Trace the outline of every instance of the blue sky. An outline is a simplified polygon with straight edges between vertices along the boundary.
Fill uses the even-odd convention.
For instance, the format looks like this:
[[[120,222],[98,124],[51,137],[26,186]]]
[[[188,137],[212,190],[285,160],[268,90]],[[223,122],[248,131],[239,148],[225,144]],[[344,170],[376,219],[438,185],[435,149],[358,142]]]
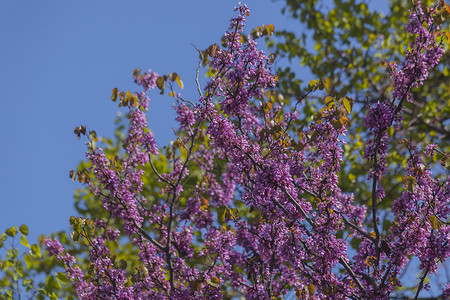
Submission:
[[[0,52],[0,65],[1,99],[0,122],[2,130],[2,140],[0,150],[0,185],[2,189],[0,216],[0,232],[12,225],[28,224],[32,238],[61,229],[69,229],[68,218],[75,213],[73,206],[73,192],[78,185],[69,179],[68,173],[84,157],[85,143],[77,139],[73,132],[74,126],[83,125],[103,136],[112,136],[114,128],[113,122],[119,109],[110,99],[112,88],[136,90],[131,75],[134,68],[149,69],[159,73],[178,72],[185,84],[184,96],[193,99],[197,97],[194,84],[195,72],[198,62],[198,55],[191,44],[203,49],[220,40],[229,23],[236,1],[136,1],[33,1],[1,0],[0,5],[0,34],[2,45]],[[170,97],[153,94],[148,118],[160,146],[167,144],[172,135],[173,117]],[[251,11],[248,28],[273,23],[277,29],[299,27],[296,22],[288,20],[281,15],[282,2],[247,0]]]
[[[2,131],[0,153],[0,186],[2,190],[0,214],[0,233],[12,225],[28,224],[32,241],[40,234],[45,234],[64,229],[69,230],[69,216],[76,214],[73,205],[73,191],[80,185],[71,181],[68,174],[84,158],[85,146],[73,133],[74,126],[83,125],[103,136],[112,136],[114,128],[113,122],[119,109],[110,99],[112,88],[117,87],[122,90],[136,90],[131,75],[134,68],[149,69],[159,73],[178,72],[185,84],[183,97],[196,100],[195,72],[198,62],[198,56],[191,44],[203,49],[220,40],[228,25],[237,1],[225,0],[220,1],[204,0],[189,1],[181,0],[159,1],[140,0],[124,1],[114,0],[40,1],[0,0],[0,7],[0,78],[1,94],[0,124]],[[276,30],[287,29],[297,32],[304,30],[300,24],[281,15],[281,11],[284,1],[247,0],[251,13],[247,23],[247,29],[270,23],[274,24]],[[171,109],[172,98],[159,96],[156,91],[151,97],[149,123],[160,146],[166,145],[171,138],[174,115]],[[382,1],[373,1],[378,7]]]

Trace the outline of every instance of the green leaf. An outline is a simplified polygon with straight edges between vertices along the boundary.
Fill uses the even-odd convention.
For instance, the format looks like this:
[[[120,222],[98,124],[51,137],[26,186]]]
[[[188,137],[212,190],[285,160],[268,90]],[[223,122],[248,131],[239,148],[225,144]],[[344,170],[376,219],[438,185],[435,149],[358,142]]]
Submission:
[[[54,277],[50,275],[48,275],[46,281],[46,286],[45,288],[48,293],[51,293],[53,291],[55,283]]]
[[[316,43],[314,47],[315,50],[318,51],[322,48],[322,44],[320,43]]]
[[[24,258],[25,262],[25,263],[28,269],[31,269],[32,263],[32,258],[28,253],[27,256],[26,254]]]
[[[96,149],[96,145],[95,141],[91,140],[93,141],[89,141],[88,146],[94,150]]]
[[[41,292],[40,290],[44,290],[42,289],[37,290],[41,293],[36,295],[37,300],[45,300],[45,298]]]
[[[60,272],[56,274],[56,276],[57,280],[61,282],[61,283],[65,285],[66,283],[67,285],[68,279],[66,274],[62,272]]]
[[[16,235],[17,231],[15,227],[13,226],[11,227],[5,231],[5,232],[8,236],[13,237]]]
[[[318,83],[317,80],[311,80],[308,84],[308,91],[313,91],[317,90]]]
[[[267,35],[270,37],[273,33],[275,31],[274,26],[273,24],[268,24],[270,25],[266,25],[264,26],[267,32]]]
[[[37,244],[33,244],[30,251],[33,256],[41,257],[41,252],[40,248]]]
[[[58,300],[58,297],[55,292],[52,292],[51,296],[50,294],[50,299],[54,300]]]
[[[7,240],[7,235],[5,233],[1,233],[3,234],[0,234],[0,243],[1,243]]]
[[[19,251],[18,253],[18,249],[11,249],[7,251],[7,260],[11,260],[15,259],[18,255]]]
[[[27,236],[29,232],[29,230],[27,226],[23,224],[23,225],[20,226],[19,230],[23,235]]]
[[[125,270],[127,267],[127,261],[123,259],[122,258],[119,262],[119,268],[123,270]]]
[[[98,139],[97,134],[95,130],[91,131],[90,130],[89,135],[91,140],[95,142],[98,142]]]
[[[233,218],[238,218],[239,216],[239,209],[237,208],[232,208],[234,209],[230,210],[230,212]]]
[[[3,242],[7,240],[8,239],[8,235],[7,237],[6,233],[2,233],[1,235],[0,233],[0,248],[3,247]]]
[[[325,89],[327,94],[329,94],[329,92],[331,88],[331,79],[329,78],[325,78],[327,79],[323,80],[323,85]]]
[[[350,101],[351,99],[347,97],[344,97],[343,100],[343,104],[345,108],[348,113],[351,113],[352,109],[353,101]]]
[[[22,282],[22,286],[25,286],[23,287],[27,286],[32,285],[33,281],[32,279],[28,278],[24,278]]]
[[[20,244],[21,244],[26,247],[29,248],[31,247],[27,240],[25,236],[22,236],[20,240]]]
[[[441,224],[436,216],[432,215],[430,215],[429,218],[430,223],[433,229],[438,230],[441,226]]]
[[[325,103],[327,107],[332,108],[335,106],[334,101],[334,97],[330,96],[327,96],[325,99]]]
[[[221,224],[225,222],[226,212],[227,210],[225,206],[220,206],[217,211],[217,215],[219,223]]]

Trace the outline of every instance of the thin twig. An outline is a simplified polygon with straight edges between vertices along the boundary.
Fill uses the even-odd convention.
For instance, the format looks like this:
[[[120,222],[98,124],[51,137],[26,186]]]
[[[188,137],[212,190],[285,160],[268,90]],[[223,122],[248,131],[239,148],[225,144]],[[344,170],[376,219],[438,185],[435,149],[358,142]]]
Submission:
[[[196,70],[196,74],[195,81],[197,85],[197,90],[201,98],[203,98],[203,95],[199,81],[199,74],[201,67],[202,62],[204,59],[202,51],[197,48],[196,45],[192,44],[191,45],[199,52],[200,58],[200,60],[198,66]]]

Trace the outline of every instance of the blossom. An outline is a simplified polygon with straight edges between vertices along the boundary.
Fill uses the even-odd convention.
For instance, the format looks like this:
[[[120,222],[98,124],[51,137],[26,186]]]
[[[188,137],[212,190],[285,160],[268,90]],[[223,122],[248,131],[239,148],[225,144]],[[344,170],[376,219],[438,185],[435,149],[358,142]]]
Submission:
[[[46,238],[45,243],[50,254],[63,263],[80,299],[108,298],[115,299],[221,299],[230,286],[248,299],[267,299],[284,295],[293,289],[298,297],[317,299],[335,298],[384,299],[401,283],[397,277],[412,255],[419,258],[421,270],[433,273],[450,254],[449,227],[440,225],[450,214],[450,178],[443,182],[433,178],[414,144],[407,145],[410,153],[405,171],[404,190],[392,205],[393,224],[384,235],[379,232],[379,219],[374,213],[372,227],[366,225],[366,207],[355,203],[356,195],[343,192],[339,182],[347,122],[342,104],[324,107],[306,127],[294,130],[290,126],[299,116],[296,106],[287,108],[264,99],[265,91],[275,86],[277,80],[271,71],[271,59],[259,48],[251,35],[244,37],[244,25],[249,13],[247,6],[239,4],[224,37],[224,47],[210,54],[209,66],[213,74],[197,104],[175,96],[175,112],[178,123],[177,140],[167,147],[165,157],[160,156],[153,134],[148,128],[147,115],[149,99],[147,95],[164,77],[150,71],[144,74],[134,72],[135,81],[144,90],[132,95],[139,102],[129,106],[129,125],[123,144],[124,154],[116,161],[108,151],[90,144],[86,153],[94,179],[87,185],[122,230],[112,228],[109,221],[97,220],[87,237],[90,270],[80,270],[74,257],[67,253],[58,241]],[[381,100],[369,110],[364,120],[368,133],[364,157],[369,166],[367,177],[372,181],[374,201],[371,208],[376,211],[377,201],[387,196],[380,181],[387,173],[387,159],[390,141],[387,131],[392,126],[401,127],[403,100],[411,101],[411,88],[421,85],[443,53],[435,38],[432,9],[426,14],[419,3],[411,10],[407,30],[416,37],[400,65],[391,64],[391,77],[394,87],[392,100]],[[109,245],[121,242],[121,233],[126,236],[137,255],[131,259],[135,270],[115,257],[116,248]],[[436,151],[436,145],[424,146],[424,154],[429,157]],[[154,164],[155,159],[165,160],[164,168]],[[355,250],[349,241],[361,241]],[[143,176],[151,169],[150,180]]]

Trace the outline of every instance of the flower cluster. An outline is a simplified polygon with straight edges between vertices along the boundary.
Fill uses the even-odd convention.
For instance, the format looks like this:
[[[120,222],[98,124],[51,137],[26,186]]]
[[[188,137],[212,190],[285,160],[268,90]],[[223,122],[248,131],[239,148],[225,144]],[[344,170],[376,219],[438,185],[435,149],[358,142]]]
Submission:
[[[391,65],[392,70],[390,76],[394,84],[394,88],[393,95],[394,99],[412,101],[411,88],[417,87],[422,84],[428,77],[429,70],[433,68],[439,61],[445,50],[436,41],[436,33],[439,29],[439,26],[435,25],[435,20],[434,16],[436,12],[434,7],[427,7],[427,13],[422,7],[421,1],[417,1],[413,9],[410,10],[409,21],[406,28],[409,33],[416,35],[416,39],[410,44],[404,59],[401,64],[400,70],[395,63]]]
[[[406,189],[400,197],[394,201],[392,209],[395,221],[384,239],[379,232],[376,211],[377,202],[386,196],[380,180],[387,172],[386,158],[389,146],[388,129],[392,126],[401,127],[403,100],[412,101],[411,89],[419,86],[427,79],[429,70],[437,64],[444,50],[436,39],[436,31],[440,28],[434,24],[436,8],[430,7],[424,9],[420,1],[416,1],[415,5],[410,11],[409,22],[406,28],[409,33],[415,35],[415,39],[409,46],[399,70],[395,62],[390,64],[390,74],[394,87],[392,103],[386,100],[371,108],[365,119],[365,125],[371,133],[364,152],[364,157],[371,166],[367,178],[373,182],[372,187],[372,214],[374,231],[373,238],[363,241],[355,258],[357,272],[367,274],[367,278],[376,279],[382,283],[378,285],[369,285],[373,294],[382,298],[392,292],[395,287],[401,285],[397,277],[412,256],[418,257],[421,262],[420,267],[424,272],[419,287],[419,292],[423,285],[426,274],[436,272],[437,261],[443,262],[449,256],[448,243],[448,226],[441,226],[449,214],[448,182],[444,183],[434,180],[431,176],[431,171],[420,158],[417,148],[408,141],[403,142],[408,146],[410,154],[403,183]],[[425,156],[433,155],[436,145],[429,145],[423,148]],[[390,277],[389,281],[383,280]]]
[[[425,14],[419,2],[411,13],[407,30],[417,36],[398,71],[393,65],[394,101],[379,103],[370,109],[364,123],[371,133],[363,157],[372,165],[367,177],[373,181],[372,225],[366,224],[366,207],[355,203],[355,196],[342,192],[339,181],[349,102],[345,99],[328,101],[305,128],[292,128],[299,117],[297,106],[288,107],[267,97],[266,92],[275,86],[277,79],[271,72],[272,58],[259,49],[251,35],[244,36],[244,26],[250,10],[244,5],[239,5],[224,38],[224,48],[209,51],[212,76],[198,102],[187,101],[172,91],[179,128],[176,141],[165,148],[165,156],[159,153],[153,135],[147,128],[148,92],[158,86],[160,90],[168,76],[160,76],[150,71],[145,74],[135,73],[135,81],[145,91],[124,97],[129,110],[129,128],[123,143],[125,154],[120,158],[111,158],[107,152],[90,142],[87,154],[94,180],[87,183],[89,187],[121,229],[112,228],[106,220],[95,220],[97,229],[84,236],[90,248],[90,269],[82,271],[56,240],[45,240],[48,251],[63,263],[80,299],[108,298],[113,299],[222,299],[240,295],[250,299],[278,299],[293,290],[299,299],[387,299],[394,288],[401,285],[398,276],[412,254],[420,259],[420,269],[428,273],[436,271],[438,261],[444,261],[450,254],[448,216],[450,212],[450,181],[443,182],[433,179],[416,147],[409,143],[410,156],[404,182],[405,191],[393,204],[394,223],[384,237],[379,231],[376,211],[377,201],[385,197],[380,181],[387,171],[386,160],[389,143],[387,129],[394,124],[400,126],[403,99],[410,100],[410,89],[421,84],[442,53],[434,34],[436,28],[431,21],[432,8]],[[121,234],[127,235],[136,257],[118,261],[110,244],[120,243]],[[424,147],[426,156],[435,154],[436,145]]]

